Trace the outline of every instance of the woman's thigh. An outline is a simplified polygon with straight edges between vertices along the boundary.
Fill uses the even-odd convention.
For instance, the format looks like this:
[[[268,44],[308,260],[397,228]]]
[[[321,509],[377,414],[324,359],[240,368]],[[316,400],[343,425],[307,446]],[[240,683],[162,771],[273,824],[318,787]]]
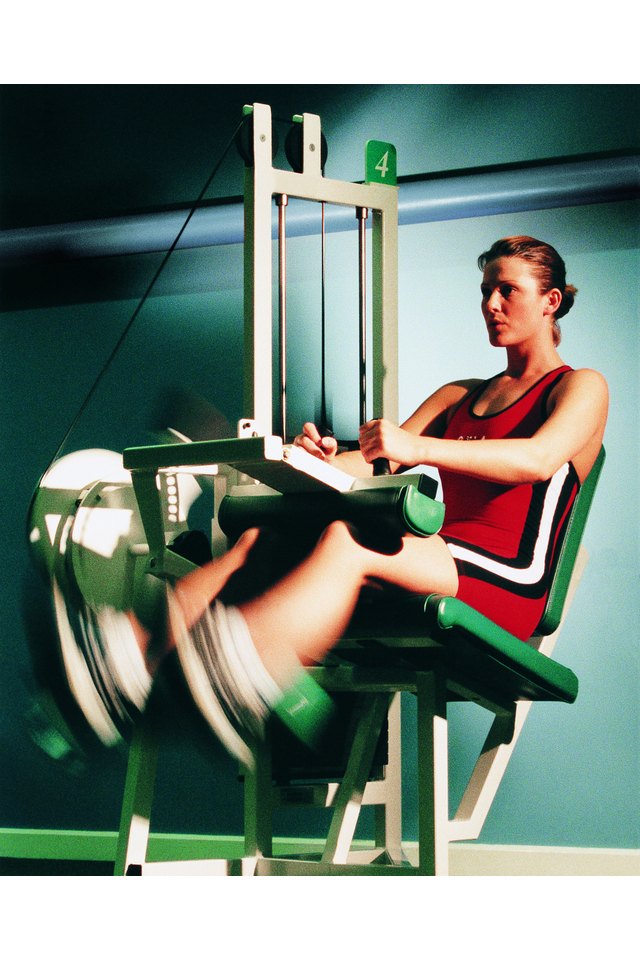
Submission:
[[[367,579],[379,580],[416,593],[424,593],[437,592],[455,596],[458,589],[458,575],[454,560],[444,540],[437,535],[426,538],[408,536],[404,537],[400,548],[396,553],[386,554],[366,551],[372,555]]]

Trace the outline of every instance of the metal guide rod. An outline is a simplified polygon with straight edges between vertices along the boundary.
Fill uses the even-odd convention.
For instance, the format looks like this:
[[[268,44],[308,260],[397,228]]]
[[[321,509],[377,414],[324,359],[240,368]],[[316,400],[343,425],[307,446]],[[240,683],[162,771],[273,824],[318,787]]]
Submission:
[[[286,428],[287,420],[287,398],[286,339],[287,333],[286,324],[286,208],[288,201],[288,196],[280,193],[275,200],[278,207],[278,255],[279,271],[278,292],[279,314],[279,367],[281,435],[283,442],[287,442]]]
[[[360,322],[359,333],[360,365],[360,425],[368,421],[367,408],[367,360],[366,275],[366,222],[368,218],[368,209],[364,207],[356,207],[356,215],[358,222],[359,244],[359,318]],[[384,458],[377,458],[372,464],[374,476],[389,475],[391,471],[389,461]]]
[[[330,430],[328,422],[326,402],[326,301],[325,297],[326,281],[326,235],[325,202],[321,200],[321,391],[320,432],[324,435],[328,434]]]
[[[359,206],[356,210],[356,215],[358,223],[359,275],[359,358],[360,402],[359,423],[364,424],[367,420],[367,380],[366,357],[367,350],[366,345],[367,330],[366,323],[366,221],[368,217],[368,208]]]

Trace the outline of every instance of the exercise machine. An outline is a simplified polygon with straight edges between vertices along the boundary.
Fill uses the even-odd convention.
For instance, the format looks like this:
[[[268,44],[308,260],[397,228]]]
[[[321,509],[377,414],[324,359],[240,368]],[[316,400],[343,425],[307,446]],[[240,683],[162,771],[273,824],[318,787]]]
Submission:
[[[327,690],[356,698],[347,759],[339,779],[311,783],[295,774],[291,782],[277,782],[270,735],[255,748],[254,767],[244,772],[246,810],[245,855],[239,859],[153,863],[146,860],[158,743],[155,730],[142,722],[132,742],[124,796],[116,873],[327,874],[447,874],[449,841],[477,838],[533,701],[574,702],[579,687],[574,672],[551,659],[561,624],[585,561],[580,541],[604,456],[603,451],[573,506],[547,607],[536,636],[526,645],[455,598],[435,596],[397,600],[386,598],[361,604],[347,634],[323,664],[309,671]],[[397,203],[394,147],[373,141],[367,145],[367,174],[363,184],[345,184],[325,179],[322,168],[323,140],[319,118],[309,114],[294,118],[293,172],[274,168],[270,110],[258,103],[246,110],[251,119],[245,144],[245,410],[236,438],[133,448],[124,451],[124,466],[130,471],[149,550],[148,570],[158,577],[176,577],[191,567],[171,549],[161,495],[163,478],[210,470],[225,477],[226,491],[215,503],[215,525],[230,537],[248,525],[343,517],[394,536],[406,528],[424,537],[438,531],[444,514],[431,480],[422,474],[389,476],[381,463],[370,480],[354,480],[287,442],[286,313],[286,211],[290,198],[354,207],[358,225],[361,281],[360,344],[361,422],[370,415],[397,420]],[[495,717],[458,810],[450,820],[448,808],[447,704],[454,700],[473,700]],[[276,806],[287,803],[332,807],[333,816],[322,854],[287,857],[273,853],[272,814]],[[400,694],[409,691],[417,697],[417,730],[419,835],[416,855],[406,853],[401,827]],[[275,197],[278,219],[279,434],[273,432],[272,211]],[[372,377],[367,368],[364,291],[366,222],[372,213]],[[352,843],[359,812],[368,803],[376,809],[375,836],[367,848]],[[367,403],[367,383],[373,382],[372,404]]]

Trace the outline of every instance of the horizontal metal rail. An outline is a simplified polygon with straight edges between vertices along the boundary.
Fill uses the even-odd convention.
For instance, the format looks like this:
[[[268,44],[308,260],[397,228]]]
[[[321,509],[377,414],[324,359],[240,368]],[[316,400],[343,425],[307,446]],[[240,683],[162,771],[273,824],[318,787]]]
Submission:
[[[403,225],[634,199],[640,197],[640,155],[557,161],[430,175],[399,183],[399,224]],[[188,213],[188,208],[176,210],[0,231],[0,263],[20,259],[66,260],[165,251],[171,246]],[[240,199],[204,205],[196,211],[178,245],[178,250],[242,243],[244,239],[243,204]],[[290,238],[318,233],[320,220],[319,205],[291,198],[287,216],[287,231]],[[326,207],[326,232],[342,232],[356,229],[352,208],[332,204]],[[277,218],[274,211],[274,238]]]

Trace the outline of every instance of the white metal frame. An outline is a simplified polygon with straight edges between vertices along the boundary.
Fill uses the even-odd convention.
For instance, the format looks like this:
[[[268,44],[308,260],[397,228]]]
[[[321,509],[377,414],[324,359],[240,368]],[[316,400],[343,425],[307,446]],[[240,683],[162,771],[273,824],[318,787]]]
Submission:
[[[272,360],[273,342],[272,299],[273,285],[272,252],[272,221],[273,197],[283,195],[288,197],[368,209],[373,212],[372,247],[373,271],[372,298],[373,351],[373,416],[384,416],[394,420],[398,419],[397,340],[397,256],[398,192],[396,187],[372,183],[351,183],[324,178],[321,168],[321,118],[312,114],[302,115],[303,171],[298,172],[276,168],[272,163],[272,120],[270,107],[255,103],[252,108],[253,124],[253,166],[247,168],[245,175],[245,244],[244,248],[245,306],[245,406],[258,434],[266,436],[273,432]]]

